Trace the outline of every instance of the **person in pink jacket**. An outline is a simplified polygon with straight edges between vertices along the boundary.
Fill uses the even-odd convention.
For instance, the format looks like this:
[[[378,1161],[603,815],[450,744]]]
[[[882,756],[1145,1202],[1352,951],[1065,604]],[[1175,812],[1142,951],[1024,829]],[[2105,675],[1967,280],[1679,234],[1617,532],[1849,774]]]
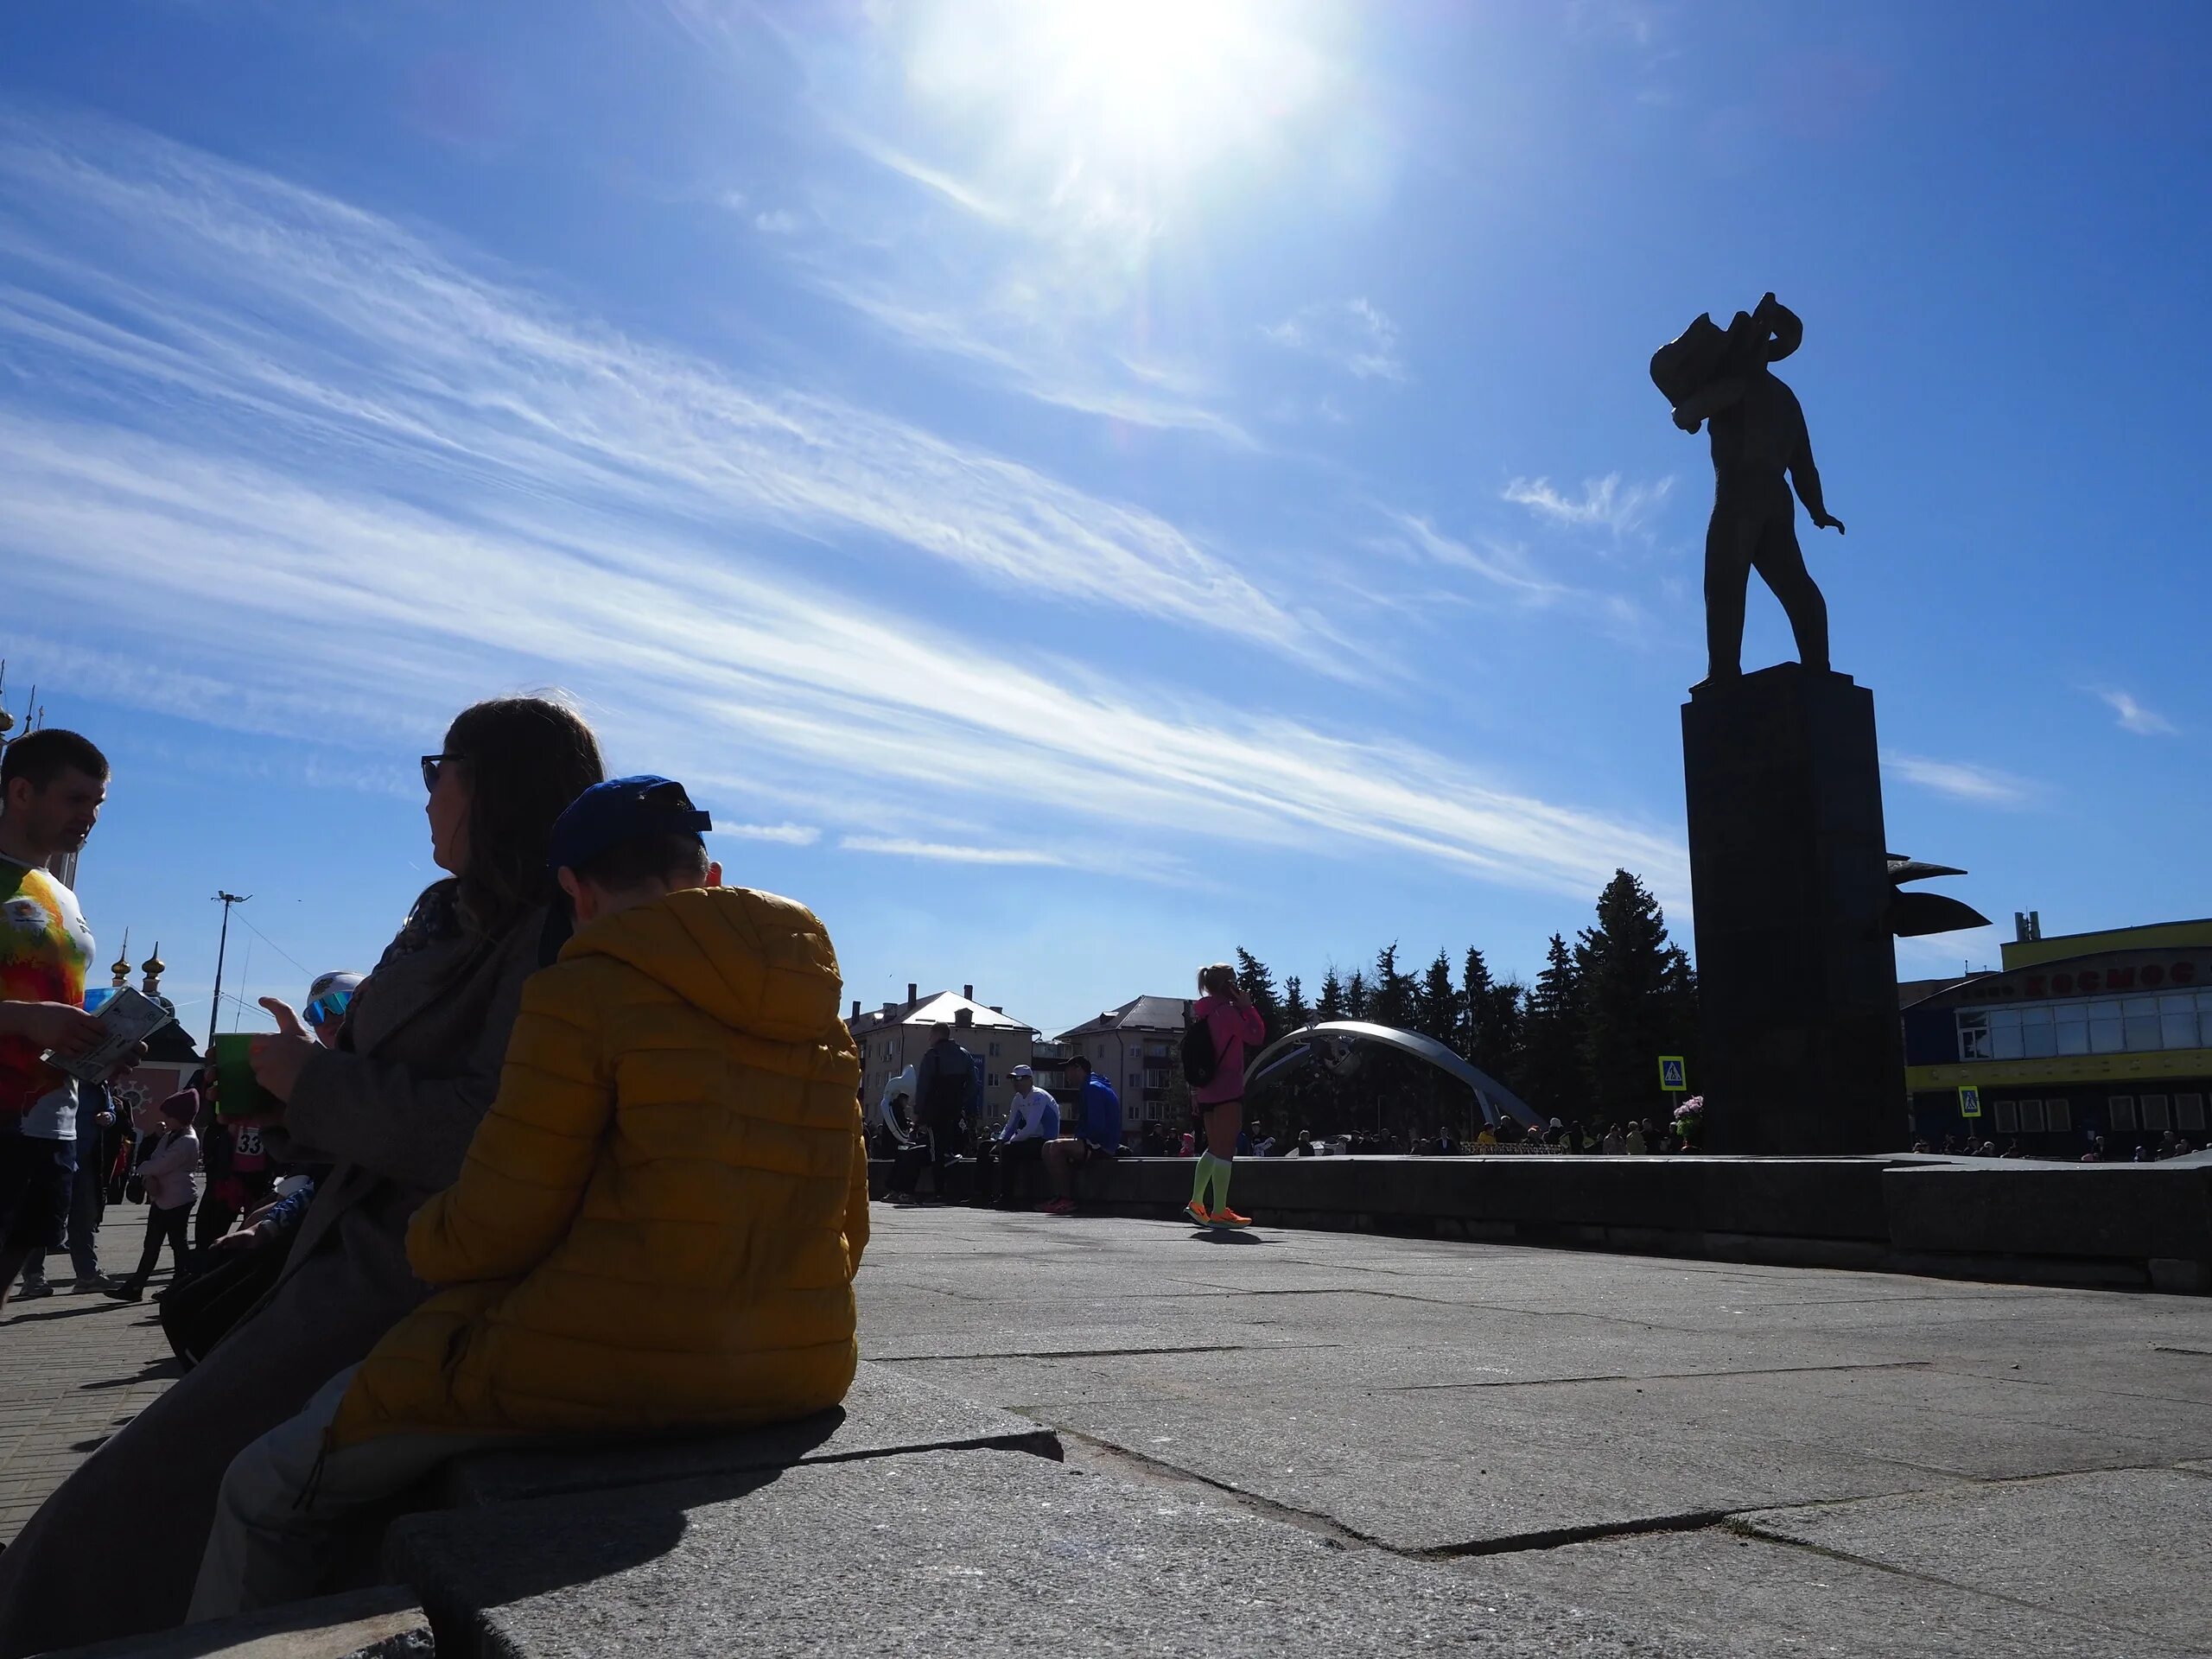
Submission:
[[[144,1185],[149,1213],[145,1243],[137,1272],[107,1293],[121,1300],[141,1301],[144,1287],[157,1262],[165,1239],[172,1249],[176,1280],[182,1280],[188,1270],[186,1236],[188,1225],[197,1196],[200,1147],[194,1126],[201,1103],[196,1089],[186,1089],[167,1098],[139,1124],[143,1134],[160,1128],[161,1140],[137,1171]]]
[[[1202,1116],[1205,1142],[1198,1161],[1188,1213],[1201,1225],[1245,1227],[1250,1220],[1229,1207],[1229,1190],[1233,1160],[1242,1126],[1246,1050],[1266,1041],[1265,1022],[1227,964],[1218,963],[1200,969],[1197,985],[1202,995],[1191,1009],[1191,1024],[1205,1026],[1217,1061],[1212,1077],[1193,1088],[1193,1102]]]

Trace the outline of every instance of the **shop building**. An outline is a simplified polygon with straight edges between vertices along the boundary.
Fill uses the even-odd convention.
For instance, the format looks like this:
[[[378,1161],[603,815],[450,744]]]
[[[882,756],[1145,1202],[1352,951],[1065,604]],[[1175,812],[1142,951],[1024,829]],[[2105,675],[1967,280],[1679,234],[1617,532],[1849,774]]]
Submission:
[[[2139,1141],[2153,1149],[2169,1129],[2200,1148],[2207,1139],[2207,1096],[2212,1096],[2212,919],[2163,924],[2046,938],[2024,925],[2022,938],[2003,946],[2001,970],[1969,976],[1910,1001],[1903,1010],[1907,1077],[1914,1134],[1939,1146],[1946,1136],[1965,1135],[2044,1155],[2077,1155],[2101,1135],[2109,1157],[2128,1158]],[[1972,1088],[1980,1116],[1969,1118],[1961,1088]]]

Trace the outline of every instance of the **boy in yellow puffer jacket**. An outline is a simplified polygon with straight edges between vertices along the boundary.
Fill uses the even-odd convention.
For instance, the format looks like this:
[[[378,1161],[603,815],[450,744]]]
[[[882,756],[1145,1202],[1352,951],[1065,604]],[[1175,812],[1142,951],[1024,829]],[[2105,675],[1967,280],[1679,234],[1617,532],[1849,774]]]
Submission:
[[[226,1473],[191,1609],[195,1621],[316,1593],[350,1518],[417,1483],[449,1457],[487,1446],[755,1424],[816,1413],[842,1400],[857,1363],[853,1281],[868,1230],[857,1058],[838,1014],[842,982],[821,922],[794,901],[721,886],[700,836],[711,823],[670,779],[640,776],[595,785],[569,808],[553,830],[552,858],[578,924],[557,962],[528,981],[496,1099],[474,1136],[460,1179],[414,1215],[407,1239],[410,1266],[436,1292],[294,1417],[242,1452]]]

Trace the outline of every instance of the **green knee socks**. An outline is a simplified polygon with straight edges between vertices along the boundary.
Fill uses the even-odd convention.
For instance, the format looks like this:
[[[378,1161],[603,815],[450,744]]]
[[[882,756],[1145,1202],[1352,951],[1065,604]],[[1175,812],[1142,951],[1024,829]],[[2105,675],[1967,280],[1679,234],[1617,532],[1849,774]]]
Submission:
[[[1230,1160],[1219,1159],[1208,1151],[1201,1153],[1197,1161],[1192,1201],[1211,1211],[1227,1208],[1230,1175],[1233,1166]],[[1206,1201],[1210,1185],[1214,1194],[1211,1204]]]
[[[1192,1202],[1205,1208],[1208,1190],[1217,1162],[1210,1151],[1201,1151],[1196,1163]]]

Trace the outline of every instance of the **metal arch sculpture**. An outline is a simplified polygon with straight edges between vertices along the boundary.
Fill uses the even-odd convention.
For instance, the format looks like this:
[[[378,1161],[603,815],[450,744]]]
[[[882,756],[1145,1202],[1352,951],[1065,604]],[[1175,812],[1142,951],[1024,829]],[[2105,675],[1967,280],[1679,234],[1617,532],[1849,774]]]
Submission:
[[[1338,1077],[1349,1076],[1360,1064],[1359,1048],[1365,1044],[1387,1047],[1423,1061],[1467,1085],[1491,1124],[1509,1115],[1525,1126],[1543,1127],[1548,1121],[1499,1083],[1441,1042],[1422,1034],[1364,1021],[1336,1020],[1314,1023],[1282,1037],[1263,1050],[1247,1065],[1247,1089],[1255,1090],[1279,1078],[1302,1064],[1317,1064]]]
[[[876,1109],[876,1116],[901,1148],[921,1145],[927,1132],[918,1126],[915,1116],[915,1095],[918,1086],[918,1067],[911,1064],[887,1082]],[[896,1109],[904,1102],[904,1116]]]

